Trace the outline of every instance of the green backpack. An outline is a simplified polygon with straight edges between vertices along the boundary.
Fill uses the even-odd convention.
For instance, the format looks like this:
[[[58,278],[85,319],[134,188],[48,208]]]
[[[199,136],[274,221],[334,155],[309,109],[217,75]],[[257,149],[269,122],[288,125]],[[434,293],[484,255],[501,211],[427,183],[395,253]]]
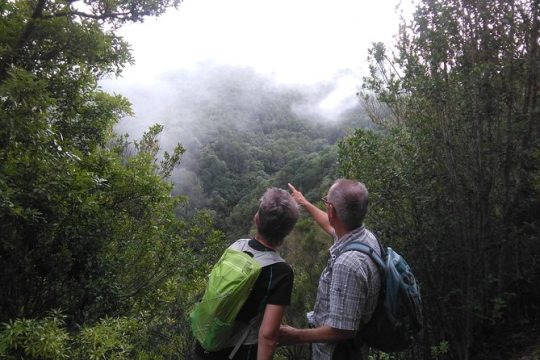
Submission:
[[[239,328],[235,320],[239,312],[249,295],[263,267],[285,261],[274,251],[258,251],[248,246],[249,239],[242,239],[237,241],[229,247],[225,251],[210,273],[207,288],[200,302],[196,304],[190,315],[192,332],[203,348],[207,351],[216,351],[236,345],[236,350],[246,337],[250,327],[244,326],[246,333],[238,340],[233,339],[234,332]]]

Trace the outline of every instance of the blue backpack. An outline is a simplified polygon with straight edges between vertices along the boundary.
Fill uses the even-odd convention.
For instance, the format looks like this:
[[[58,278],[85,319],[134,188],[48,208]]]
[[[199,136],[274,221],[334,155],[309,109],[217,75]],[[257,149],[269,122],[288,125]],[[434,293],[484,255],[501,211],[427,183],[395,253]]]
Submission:
[[[355,340],[360,344],[364,344],[387,353],[403,351],[407,349],[421,332],[423,323],[422,304],[419,287],[409,265],[404,258],[390,248],[385,249],[381,246],[382,257],[368,244],[357,242],[353,242],[344,248],[341,254],[347,251],[359,251],[368,255],[377,265],[382,276],[381,288],[377,304],[371,319],[367,324],[361,325]]]

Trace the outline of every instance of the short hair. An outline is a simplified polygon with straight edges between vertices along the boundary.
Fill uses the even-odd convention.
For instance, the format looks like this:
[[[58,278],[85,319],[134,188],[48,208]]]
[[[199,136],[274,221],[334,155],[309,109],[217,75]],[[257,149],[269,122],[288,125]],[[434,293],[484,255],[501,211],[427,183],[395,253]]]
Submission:
[[[274,187],[266,190],[261,198],[258,213],[258,221],[257,228],[259,233],[270,243],[274,245],[280,245],[285,237],[292,231],[299,217],[299,211],[297,203],[287,191]]]
[[[361,226],[366,215],[368,207],[368,191],[366,187],[363,183],[357,181],[346,179],[337,179],[330,189],[328,196],[328,200],[334,208],[340,221],[346,226],[348,230],[353,230]]]

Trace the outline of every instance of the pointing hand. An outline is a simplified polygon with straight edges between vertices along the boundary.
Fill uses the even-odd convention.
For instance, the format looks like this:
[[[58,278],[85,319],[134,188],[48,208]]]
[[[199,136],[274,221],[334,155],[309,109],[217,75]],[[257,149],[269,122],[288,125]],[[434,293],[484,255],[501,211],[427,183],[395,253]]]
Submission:
[[[300,191],[297,190],[292,184],[288,183],[288,186],[291,191],[291,194],[294,199],[299,205],[303,206],[308,203],[308,202]]]

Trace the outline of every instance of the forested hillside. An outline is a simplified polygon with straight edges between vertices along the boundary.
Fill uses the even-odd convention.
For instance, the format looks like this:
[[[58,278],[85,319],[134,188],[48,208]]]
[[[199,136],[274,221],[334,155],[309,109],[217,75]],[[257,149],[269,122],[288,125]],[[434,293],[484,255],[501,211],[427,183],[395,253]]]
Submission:
[[[190,118],[186,125],[182,105],[185,101],[179,88],[178,92],[177,111],[171,109],[165,113],[153,113],[152,117],[172,130],[188,150],[179,169],[171,178],[176,185],[175,193],[189,196],[190,207],[197,209],[206,208],[214,211],[217,225],[233,237],[245,235],[249,229],[259,196],[269,186],[285,187],[288,181],[297,183],[308,192],[313,191],[318,197],[335,176],[337,151],[336,141],[344,136],[350,128],[369,125],[369,119],[361,114],[359,105],[341,115],[339,119],[328,120],[319,115],[300,110],[303,103],[322,101],[328,90],[321,87],[318,94],[308,93],[300,87],[280,87],[248,69],[227,67],[216,67],[204,75],[209,79],[196,78],[199,92],[207,94],[198,98],[197,108],[190,112]],[[180,79],[176,77],[168,81],[177,81],[182,85],[181,89],[193,89],[195,80]],[[189,93],[189,100],[194,99],[194,93]]]
[[[167,97],[152,87],[131,89],[132,98],[160,104],[134,112],[127,98],[104,91],[99,81],[119,74],[132,59],[128,44],[116,33],[122,24],[141,21],[180,4],[180,0],[90,0],[85,2],[52,0],[0,1],[0,331],[0,359],[192,359],[192,341],[188,313],[203,291],[208,272],[225,247],[239,237],[249,236],[258,199],[266,187],[292,183],[316,204],[337,177],[355,178],[365,183],[370,191],[370,210],[365,224],[387,245],[398,250],[412,266],[422,288],[425,320],[423,334],[410,350],[399,354],[373,353],[371,359],[539,359],[540,311],[540,1],[482,0],[472,3],[449,0],[421,0],[412,21],[402,24],[395,44],[375,44],[369,53],[370,75],[363,81],[357,104],[334,116],[321,115],[315,106],[329,94],[332,85],[281,86],[247,68],[214,65],[191,72],[172,74],[166,79]],[[295,271],[293,299],[284,321],[297,326],[306,326],[305,313],[313,308],[319,275],[325,265],[331,240],[305,215],[283,245],[282,253]],[[309,359],[309,346],[280,347],[275,359]],[[135,136],[122,133],[138,128]]]
[[[309,87],[297,85],[282,85],[247,68],[207,64],[197,68],[167,75],[153,86],[159,95],[144,95],[145,87],[126,89],[127,93],[139,106],[138,119],[144,123],[159,122],[167,129],[160,135],[162,143],[168,147],[179,141],[186,149],[181,163],[171,177],[175,187],[174,194],[188,196],[190,209],[212,209],[218,226],[234,237],[245,234],[250,227],[254,208],[263,189],[271,185],[285,187],[289,181],[297,184],[309,194],[319,197],[335,177],[337,152],[336,142],[355,128],[370,128],[375,126],[362,111],[359,101],[341,108],[330,116],[317,108],[334,90],[332,83],[321,83]],[[118,125],[117,131],[138,132],[140,127],[129,118]]]

